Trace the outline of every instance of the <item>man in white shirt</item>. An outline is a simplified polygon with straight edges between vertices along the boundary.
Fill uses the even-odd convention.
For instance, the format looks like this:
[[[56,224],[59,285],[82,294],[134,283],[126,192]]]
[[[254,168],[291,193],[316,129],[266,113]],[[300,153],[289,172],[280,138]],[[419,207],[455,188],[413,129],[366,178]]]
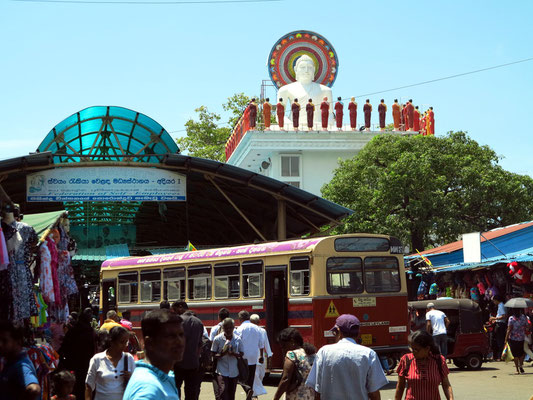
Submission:
[[[215,338],[218,334],[222,333],[221,327],[224,320],[230,316],[229,310],[226,308],[221,308],[218,313],[218,317],[220,322],[216,325],[212,327],[209,336],[210,341],[213,342]]]
[[[441,354],[446,358],[447,352],[447,328],[450,322],[446,315],[441,311],[435,309],[434,303],[427,303],[426,320],[426,328],[429,333],[432,333],[435,343],[440,349]]]
[[[370,348],[357,344],[356,339],[359,334],[360,323],[357,317],[349,314],[343,314],[337,318],[335,326],[330,330],[335,333],[336,343],[324,346],[318,351],[305,385],[312,387],[316,391],[315,399],[332,400],[358,399],[363,400],[369,399],[374,400],[380,400],[379,389],[388,383],[376,352]]]
[[[241,325],[236,329],[238,336],[240,336],[243,346],[244,357],[247,361],[249,370],[248,378],[243,387],[247,394],[246,400],[250,400],[253,395],[253,384],[255,377],[256,363],[264,363],[264,358],[260,356],[261,349],[265,347],[263,336],[262,329],[250,322],[250,315],[248,311],[244,310],[239,312],[239,320],[241,321]]]
[[[257,363],[256,366],[255,376],[253,386],[254,397],[261,395],[268,394],[262,383],[266,372],[267,360],[271,358],[273,354],[269,343],[268,336],[266,330],[260,327],[262,332],[263,340],[265,346],[261,349],[260,353],[260,357],[264,361],[261,363]],[[258,326],[259,326],[260,322],[260,316],[257,314],[252,314],[249,321]],[[266,354],[266,357],[263,355]]]

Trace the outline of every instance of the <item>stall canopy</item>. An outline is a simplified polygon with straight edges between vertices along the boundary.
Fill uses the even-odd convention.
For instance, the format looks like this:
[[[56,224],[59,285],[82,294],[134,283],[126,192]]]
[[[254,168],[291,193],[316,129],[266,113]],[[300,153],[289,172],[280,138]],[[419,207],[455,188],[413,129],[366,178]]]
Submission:
[[[33,214],[27,214],[23,216],[23,221],[34,228],[40,239],[46,234],[48,229],[52,227],[65,213],[65,210],[61,210],[55,211]]]
[[[475,269],[513,261],[522,262],[533,261],[533,221],[530,221],[512,225],[482,233],[481,238],[481,262],[471,263],[464,263],[463,246],[462,240],[422,252],[421,254],[428,258],[435,269],[436,272],[444,272]],[[417,253],[406,257],[406,260],[410,260],[420,257]]]
[[[119,107],[99,106],[82,110],[70,116],[50,130],[36,152],[27,156],[0,161],[0,184],[25,214],[68,210],[73,234],[77,231],[80,236],[77,247],[81,250],[102,249],[110,245],[127,244],[129,248],[147,248],[184,247],[189,241],[196,246],[220,246],[276,240],[320,233],[323,226],[335,226],[353,211],[287,184],[253,172],[219,162],[179,154],[175,141],[160,124],[143,114]],[[54,169],[102,167],[103,166],[126,170],[141,167],[176,172],[186,176],[186,201],[176,202],[164,201],[64,202],[28,202],[26,195],[26,176],[31,173]]]

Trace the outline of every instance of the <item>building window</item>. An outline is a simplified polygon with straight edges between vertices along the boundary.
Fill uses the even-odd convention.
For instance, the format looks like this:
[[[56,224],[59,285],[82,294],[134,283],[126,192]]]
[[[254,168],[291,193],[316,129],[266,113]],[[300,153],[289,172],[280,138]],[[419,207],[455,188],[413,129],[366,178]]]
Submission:
[[[161,274],[160,270],[150,270],[148,271],[141,271],[140,276],[140,302],[159,302],[161,299]]]
[[[199,266],[189,267],[188,270],[189,299],[194,300],[203,300],[211,298],[211,265],[205,265],[203,266]]]
[[[125,272],[123,273],[119,273],[118,278],[119,285],[118,298],[118,303],[136,303],[138,298],[138,272]]]
[[[263,264],[261,260],[255,261],[246,261],[242,263],[243,287],[243,297],[262,297],[263,281]]]
[[[309,280],[310,266],[309,257],[295,257],[290,260],[290,295],[308,295],[310,291]]]
[[[300,177],[300,156],[281,156],[281,177]]]
[[[216,264],[214,268],[215,278],[215,299],[230,298],[240,298],[240,271],[239,262],[234,263]]]
[[[164,287],[165,299],[171,301],[181,300],[185,300],[185,268],[181,267],[182,268],[168,268],[163,271],[163,277]]]

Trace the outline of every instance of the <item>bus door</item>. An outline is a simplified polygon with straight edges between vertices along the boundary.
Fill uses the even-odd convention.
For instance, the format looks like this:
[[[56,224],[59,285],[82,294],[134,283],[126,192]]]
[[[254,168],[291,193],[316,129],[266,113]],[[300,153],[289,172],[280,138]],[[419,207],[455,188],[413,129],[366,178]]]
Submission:
[[[277,336],[282,330],[288,327],[288,307],[287,284],[287,265],[280,266],[265,266],[266,275],[265,282],[265,301],[266,327],[269,340],[273,352],[272,367],[277,369],[283,367],[284,356],[282,353],[281,348],[277,342]]]
[[[105,279],[101,281],[102,289],[101,293],[102,297],[102,314],[101,321],[102,323],[106,315],[109,310],[117,310],[117,306],[116,279]]]

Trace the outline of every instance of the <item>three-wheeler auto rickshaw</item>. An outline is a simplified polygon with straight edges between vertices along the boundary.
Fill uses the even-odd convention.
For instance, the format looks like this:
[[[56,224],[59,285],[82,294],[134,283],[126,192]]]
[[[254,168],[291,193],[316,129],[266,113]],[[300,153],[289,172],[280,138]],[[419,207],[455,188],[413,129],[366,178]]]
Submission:
[[[433,303],[436,309],[444,312],[450,321],[447,331],[448,341],[448,351],[447,358],[452,359],[454,364],[460,368],[467,368],[472,370],[476,370],[480,368],[486,355],[489,353],[489,342],[483,326],[482,313],[478,304],[468,299],[442,299],[440,300],[430,300],[409,302],[408,304],[411,316],[411,330],[425,329],[425,313],[428,303]]]

